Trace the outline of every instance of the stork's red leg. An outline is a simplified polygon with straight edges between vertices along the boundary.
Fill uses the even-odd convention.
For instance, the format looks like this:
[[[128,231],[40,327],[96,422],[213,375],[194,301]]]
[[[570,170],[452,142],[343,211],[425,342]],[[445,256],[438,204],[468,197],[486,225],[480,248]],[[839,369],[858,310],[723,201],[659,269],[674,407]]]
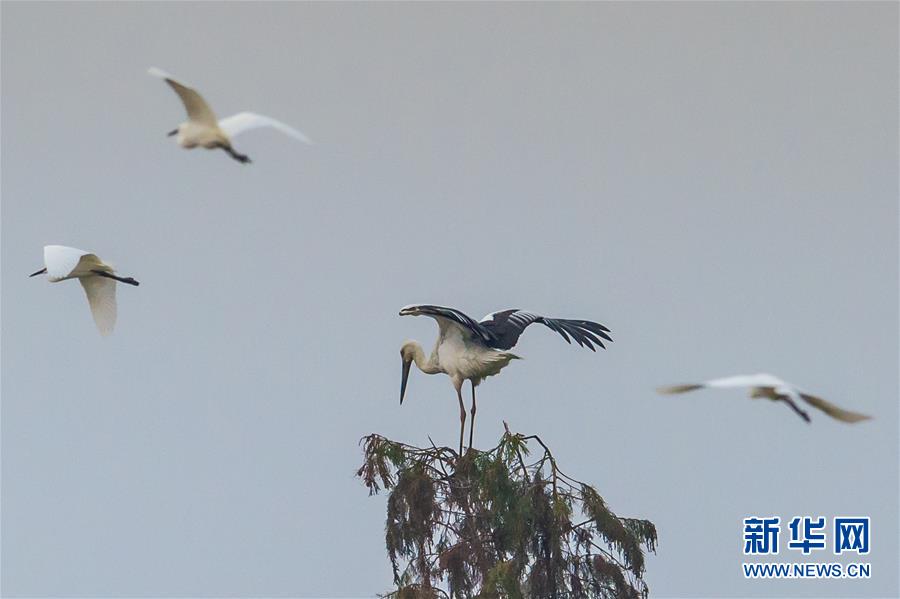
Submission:
[[[476,409],[475,386],[472,382],[472,395],[471,418],[470,427],[469,446],[469,450],[471,450],[473,445],[474,425]]]
[[[460,428],[459,451],[459,456],[461,457],[463,452],[464,430],[465,428],[466,412],[461,394],[461,383],[456,389],[457,392],[460,410]]]

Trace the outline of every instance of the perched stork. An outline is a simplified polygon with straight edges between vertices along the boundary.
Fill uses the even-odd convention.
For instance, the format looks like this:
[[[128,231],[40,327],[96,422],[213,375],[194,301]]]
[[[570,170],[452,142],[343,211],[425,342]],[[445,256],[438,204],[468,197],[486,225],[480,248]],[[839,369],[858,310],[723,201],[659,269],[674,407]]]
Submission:
[[[808,423],[811,421],[809,414],[797,405],[801,400],[825,413],[835,419],[849,423],[853,423],[872,418],[870,416],[842,409],[819,397],[810,394],[770,374],[761,373],[752,375],[741,375],[710,380],[702,383],[678,385],[658,388],[658,392],[665,394],[674,394],[687,392],[707,387],[720,388],[749,388],[751,399],[765,398],[775,401],[783,401]]]
[[[460,410],[460,435],[459,448],[462,455],[466,413],[461,392],[464,381],[471,381],[472,397],[469,449],[472,445],[475,414],[476,414],[475,387],[486,377],[495,375],[511,361],[520,357],[506,351],[514,347],[523,331],[531,324],[540,323],[557,332],[570,344],[572,338],[581,346],[596,352],[595,345],[605,349],[603,340],[612,341],[605,326],[591,321],[548,318],[522,310],[512,309],[491,313],[478,322],[456,309],[430,305],[415,305],[400,309],[400,316],[430,316],[438,322],[439,335],[431,355],[427,359],[421,345],[415,341],[405,341],[401,348],[402,374],[400,401],[402,405],[412,362],[425,374],[443,373],[449,376],[457,393]]]
[[[44,246],[44,268],[28,276],[32,277],[43,274],[48,274],[48,280],[52,283],[74,278],[78,279],[85,291],[95,323],[101,334],[105,336],[111,333],[115,325],[117,316],[116,293],[116,281],[138,287],[139,282],[130,277],[121,277],[113,273],[114,269],[92,253],[70,247],[55,245]]]
[[[281,122],[269,117],[250,112],[242,112],[218,121],[216,116],[209,105],[197,91],[175,80],[172,76],[158,68],[153,67],[148,70],[149,74],[164,79],[180,98],[188,114],[188,121],[168,133],[169,137],[177,135],[177,141],[182,148],[190,149],[199,146],[209,149],[221,148],[236,160],[242,163],[250,163],[250,158],[233,150],[232,143],[233,137],[248,130],[263,127],[271,127],[287,135],[305,143],[312,143],[303,133]]]

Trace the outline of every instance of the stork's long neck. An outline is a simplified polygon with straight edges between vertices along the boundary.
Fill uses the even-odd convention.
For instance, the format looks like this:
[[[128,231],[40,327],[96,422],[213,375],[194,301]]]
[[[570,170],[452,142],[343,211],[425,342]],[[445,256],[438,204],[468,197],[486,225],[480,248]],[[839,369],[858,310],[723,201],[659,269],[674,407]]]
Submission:
[[[426,357],[424,350],[419,343],[414,343],[414,353],[413,358],[416,365],[419,370],[427,374],[434,374],[442,372],[437,361],[437,356],[436,352],[432,354],[430,358]]]

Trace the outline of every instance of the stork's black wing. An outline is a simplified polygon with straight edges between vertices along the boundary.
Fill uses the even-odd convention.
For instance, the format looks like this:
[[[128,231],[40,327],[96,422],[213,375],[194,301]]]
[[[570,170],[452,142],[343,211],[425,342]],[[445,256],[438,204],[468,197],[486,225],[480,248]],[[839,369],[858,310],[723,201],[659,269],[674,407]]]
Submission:
[[[425,315],[434,317],[447,319],[465,328],[476,338],[480,340],[485,344],[492,345],[494,339],[493,335],[480,324],[472,318],[456,309],[432,305],[414,305],[405,307],[400,311],[400,315]]]
[[[595,351],[594,345],[605,348],[603,340],[612,341],[609,335],[609,329],[600,324],[583,320],[555,319],[545,317],[517,309],[511,309],[493,313],[485,318],[478,324],[491,335],[486,341],[490,346],[499,349],[511,349],[517,342],[523,331],[532,323],[540,323],[559,333],[567,342],[571,343],[570,337],[576,341],[579,345]]]

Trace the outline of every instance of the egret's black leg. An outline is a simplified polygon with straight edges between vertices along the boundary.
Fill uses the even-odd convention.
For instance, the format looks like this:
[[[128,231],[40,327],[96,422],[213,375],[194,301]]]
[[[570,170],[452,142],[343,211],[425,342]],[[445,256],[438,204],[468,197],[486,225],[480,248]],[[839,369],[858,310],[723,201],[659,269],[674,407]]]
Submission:
[[[236,152],[232,147],[228,146],[221,146],[232,158],[244,164],[251,162],[250,158],[246,155]]]
[[[793,400],[787,397],[780,398],[787,403],[796,413],[808,423],[812,422],[807,412],[798,407]]]
[[[108,272],[99,270],[92,270],[93,273],[100,276],[116,280],[117,281],[135,286],[138,286],[140,283],[133,278],[129,277],[120,277]]]

